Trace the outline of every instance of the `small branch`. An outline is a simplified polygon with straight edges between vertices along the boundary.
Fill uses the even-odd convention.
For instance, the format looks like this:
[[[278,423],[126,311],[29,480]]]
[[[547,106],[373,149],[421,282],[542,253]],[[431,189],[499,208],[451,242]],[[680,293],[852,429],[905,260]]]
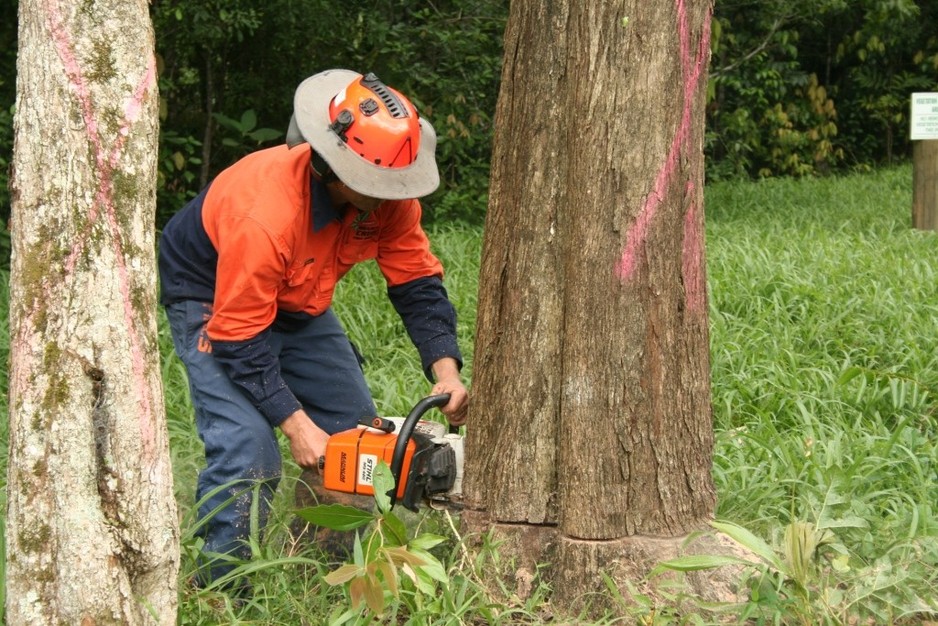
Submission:
[[[711,71],[711,77],[716,78],[731,72],[768,48],[770,45],[771,40],[774,35],[787,20],[787,17],[779,17],[773,24],[769,31],[761,43],[744,56],[727,66]]]

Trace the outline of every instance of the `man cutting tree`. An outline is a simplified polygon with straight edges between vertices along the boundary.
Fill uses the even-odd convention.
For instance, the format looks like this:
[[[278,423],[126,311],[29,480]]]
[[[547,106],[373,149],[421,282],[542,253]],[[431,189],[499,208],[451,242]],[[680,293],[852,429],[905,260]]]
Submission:
[[[356,352],[330,307],[336,283],[357,263],[374,258],[388,284],[388,295],[417,349],[434,394],[450,393],[450,401],[441,409],[453,426],[465,423],[469,395],[459,375],[462,362],[456,339],[456,315],[442,283],[443,269],[421,227],[421,198],[438,188],[434,130],[407,98],[375,77],[344,70],[331,70],[315,74],[298,85],[286,145],[253,152],[219,174],[205,189],[170,220],[162,234],[159,257],[162,302],[166,308],[176,352],[187,368],[198,431],[205,446],[206,465],[199,477],[197,491],[206,558],[221,554],[247,559],[252,487],[259,482],[261,523],[266,521],[268,502],[282,474],[276,427],[289,439],[291,454],[301,467],[315,469],[331,434],[356,426],[360,418],[377,414]],[[202,576],[203,583],[233,569],[232,559],[216,559]]]

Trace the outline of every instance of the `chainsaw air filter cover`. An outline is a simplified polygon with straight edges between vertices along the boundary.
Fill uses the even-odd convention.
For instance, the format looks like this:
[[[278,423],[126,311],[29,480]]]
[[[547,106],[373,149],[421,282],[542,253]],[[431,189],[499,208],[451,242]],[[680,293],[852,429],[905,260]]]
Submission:
[[[373,475],[380,459],[390,466],[397,438],[395,435],[367,428],[355,428],[332,435],[328,440],[323,471],[324,488],[337,491],[362,495],[374,495]],[[410,463],[417,446],[413,438],[408,444],[401,475],[406,476],[410,468]],[[403,498],[405,491],[405,481],[401,480],[397,487],[397,498]]]
[[[355,428],[331,436],[328,441],[323,470],[324,485],[327,489],[361,495],[374,495],[373,479],[375,469],[382,460],[391,467],[398,435],[369,428]],[[400,474],[396,479],[396,499],[409,509],[416,511],[422,499],[450,491],[454,486],[457,476],[457,461],[455,451],[435,430],[443,425],[421,421],[407,443]]]

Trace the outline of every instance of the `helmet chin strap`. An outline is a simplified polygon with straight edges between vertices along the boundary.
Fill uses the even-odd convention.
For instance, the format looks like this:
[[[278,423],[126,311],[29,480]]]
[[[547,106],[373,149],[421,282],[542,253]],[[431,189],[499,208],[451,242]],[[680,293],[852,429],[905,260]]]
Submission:
[[[324,184],[328,184],[339,181],[339,180],[326,161],[313,149],[310,163],[310,167],[315,177]]]

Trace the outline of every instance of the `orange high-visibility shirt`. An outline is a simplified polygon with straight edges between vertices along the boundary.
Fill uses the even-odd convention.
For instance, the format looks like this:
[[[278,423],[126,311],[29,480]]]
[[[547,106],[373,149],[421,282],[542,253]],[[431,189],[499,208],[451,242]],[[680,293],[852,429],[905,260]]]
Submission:
[[[356,263],[374,258],[391,288],[428,275],[442,277],[442,265],[430,251],[429,242],[420,224],[421,208],[417,200],[386,201],[367,216],[351,206],[344,214],[317,229],[314,223],[315,198],[310,199],[310,146],[305,145],[289,149],[285,145],[252,153],[221,173],[212,183],[202,204],[202,225],[218,256],[214,290],[214,312],[206,330],[212,340],[235,341],[254,337],[273,322],[278,310],[319,315],[330,306],[337,281]]]

